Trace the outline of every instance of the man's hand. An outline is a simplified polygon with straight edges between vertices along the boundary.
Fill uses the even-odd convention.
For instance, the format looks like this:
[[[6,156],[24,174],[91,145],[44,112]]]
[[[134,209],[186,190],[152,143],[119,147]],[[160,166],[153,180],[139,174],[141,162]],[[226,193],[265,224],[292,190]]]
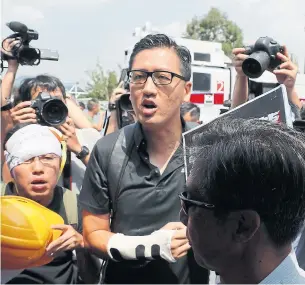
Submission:
[[[31,105],[31,101],[26,101],[18,104],[13,108],[10,111],[10,115],[12,119],[14,125],[18,124],[19,123],[37,123],[37,117],[34,109],[30,107]]]
[[[178,259],[186,255],[188,251],[191,247],[187,238],[186,233],[186,226],[184,225],[180,222],[172,222],[165,225],[165,226],[160,229],[165,230],[176,230],[176,231],[172,238],[171,245],[171,250],[172,254],[175,259]]]
[[[122,88],[124,84],[123,80],[122,82],[119,83],[118,87],[114,89],[110,98],[109,103],[113,104],[118,100],[119,100],[122,95],[127,93],[127,91],[126,90]]]
[[[284,45],[284,50],[283,54],[281,53],[277,53],[277,58],[281,60],[283,62],[279,67],[279,69],[276,69],[272,71],[276,76],[277,80],[280,84],[284,84],[286,87],[288,92],[293,90],[293,88],[294,88],[298,70],[297,66],[290,60],[287,48]]]
[[[12,50],[15,46],[19,48],[21,44],[21,40],[17,38],[7,38],[3,43],[3,47],[1,48],[1,52],[6,55],[10,57],[13,57]],[[18,66],[18,63],[16,59],[9,59],[8,62],[8,69],[10,69],[15,68],[17,71]]]
[[[57,230],[62,230],[63,234],[56,240],[50,243],[46,249],[46,254],[50,256],[55,256],[60,253],[66,251],[73,250],[77,248],[82,248],[84,247],[84,243],[82,235],[77,232],[71,225],[55,225],[51,228]]]
[[[73,122],[71,118],[68,117],[65,123],[59,126],[58,129],[62,132],[63,136],[63,139],[66,141],[68,149],[72,152],[76,154],[78,154],[81,150],[81,146],[78,139],[76,135],[75,127]]]
[[[233,65],[235,68],[238,76],[242,76],[246,77],[242,69],[242,65],[245,59],[246,59],[250,56],[245,54],[244,54],[246,50],[245,48],[236,48],[234,49],[233,49],[232,53],[234,56],[233,61]]]

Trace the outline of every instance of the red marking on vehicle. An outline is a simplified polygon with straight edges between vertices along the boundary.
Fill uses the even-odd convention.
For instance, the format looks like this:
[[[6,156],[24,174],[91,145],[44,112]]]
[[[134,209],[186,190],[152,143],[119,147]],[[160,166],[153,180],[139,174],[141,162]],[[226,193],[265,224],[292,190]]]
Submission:
[[[224,92],[224,81],[217,81],[217,92]]]
[[[191,102],[197,104],[205,104],[207,103],[206,100],[207,97],[213,95],[213,100],[212,104],[217,105],[223,105],[224,101],[224,94],[222,93],[194,93],[196,94],[191,94],[190,101]],[[209,101],[208,103],[210,103]]]

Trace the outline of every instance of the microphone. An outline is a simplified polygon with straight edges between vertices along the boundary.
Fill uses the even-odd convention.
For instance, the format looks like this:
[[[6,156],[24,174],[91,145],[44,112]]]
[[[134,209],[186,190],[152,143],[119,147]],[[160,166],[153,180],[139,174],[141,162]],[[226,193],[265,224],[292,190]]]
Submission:
[[[13,31],[17,33],[19,33],[23,34],[27,33],[28,29],[27,26],[21,23],[16,21],[13,21],[6,24],[12,31]]]

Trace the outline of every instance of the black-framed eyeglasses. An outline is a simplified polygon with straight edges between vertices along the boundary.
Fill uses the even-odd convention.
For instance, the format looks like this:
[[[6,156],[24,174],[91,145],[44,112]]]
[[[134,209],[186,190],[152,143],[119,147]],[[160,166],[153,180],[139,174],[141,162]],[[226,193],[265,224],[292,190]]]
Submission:
[[[211,210],[215,209],[215,205],[210,203],[207,203],[202,201],[198,201],[187,198],[187,191],[180,193],[179,196],[181,203],[181,205],[182,209],[186,215],[188,215],[188,211],[191,206],[195,206],[203,208],[210,210]]]
[[[186,78],[178,74],[172,72],[166,71],[157,71],[151,72],[140,70],[132,70],[127,73],[128,77],[128,81],[133,84],[145,84],[149,76],[150,77],[151,77],[156,86],[157,85],[167,85],[171,84],[174,77],[176,77],[182,80],[187,81]]]

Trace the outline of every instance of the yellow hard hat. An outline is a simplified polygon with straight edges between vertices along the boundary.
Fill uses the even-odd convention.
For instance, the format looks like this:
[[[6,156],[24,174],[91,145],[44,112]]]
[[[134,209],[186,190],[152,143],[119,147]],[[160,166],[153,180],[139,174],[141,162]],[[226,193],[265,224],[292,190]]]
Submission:
[[[1,269],[24,269],[43,265],[51,262],[53,258],[45,255],[46,248],[50,243],[58,238],[62,234],[62,230],[52,230],[51,225],[60,224],[64,224],[63,218],[56,213],[37,203],[32,200],[18,196],[1,196]]]

